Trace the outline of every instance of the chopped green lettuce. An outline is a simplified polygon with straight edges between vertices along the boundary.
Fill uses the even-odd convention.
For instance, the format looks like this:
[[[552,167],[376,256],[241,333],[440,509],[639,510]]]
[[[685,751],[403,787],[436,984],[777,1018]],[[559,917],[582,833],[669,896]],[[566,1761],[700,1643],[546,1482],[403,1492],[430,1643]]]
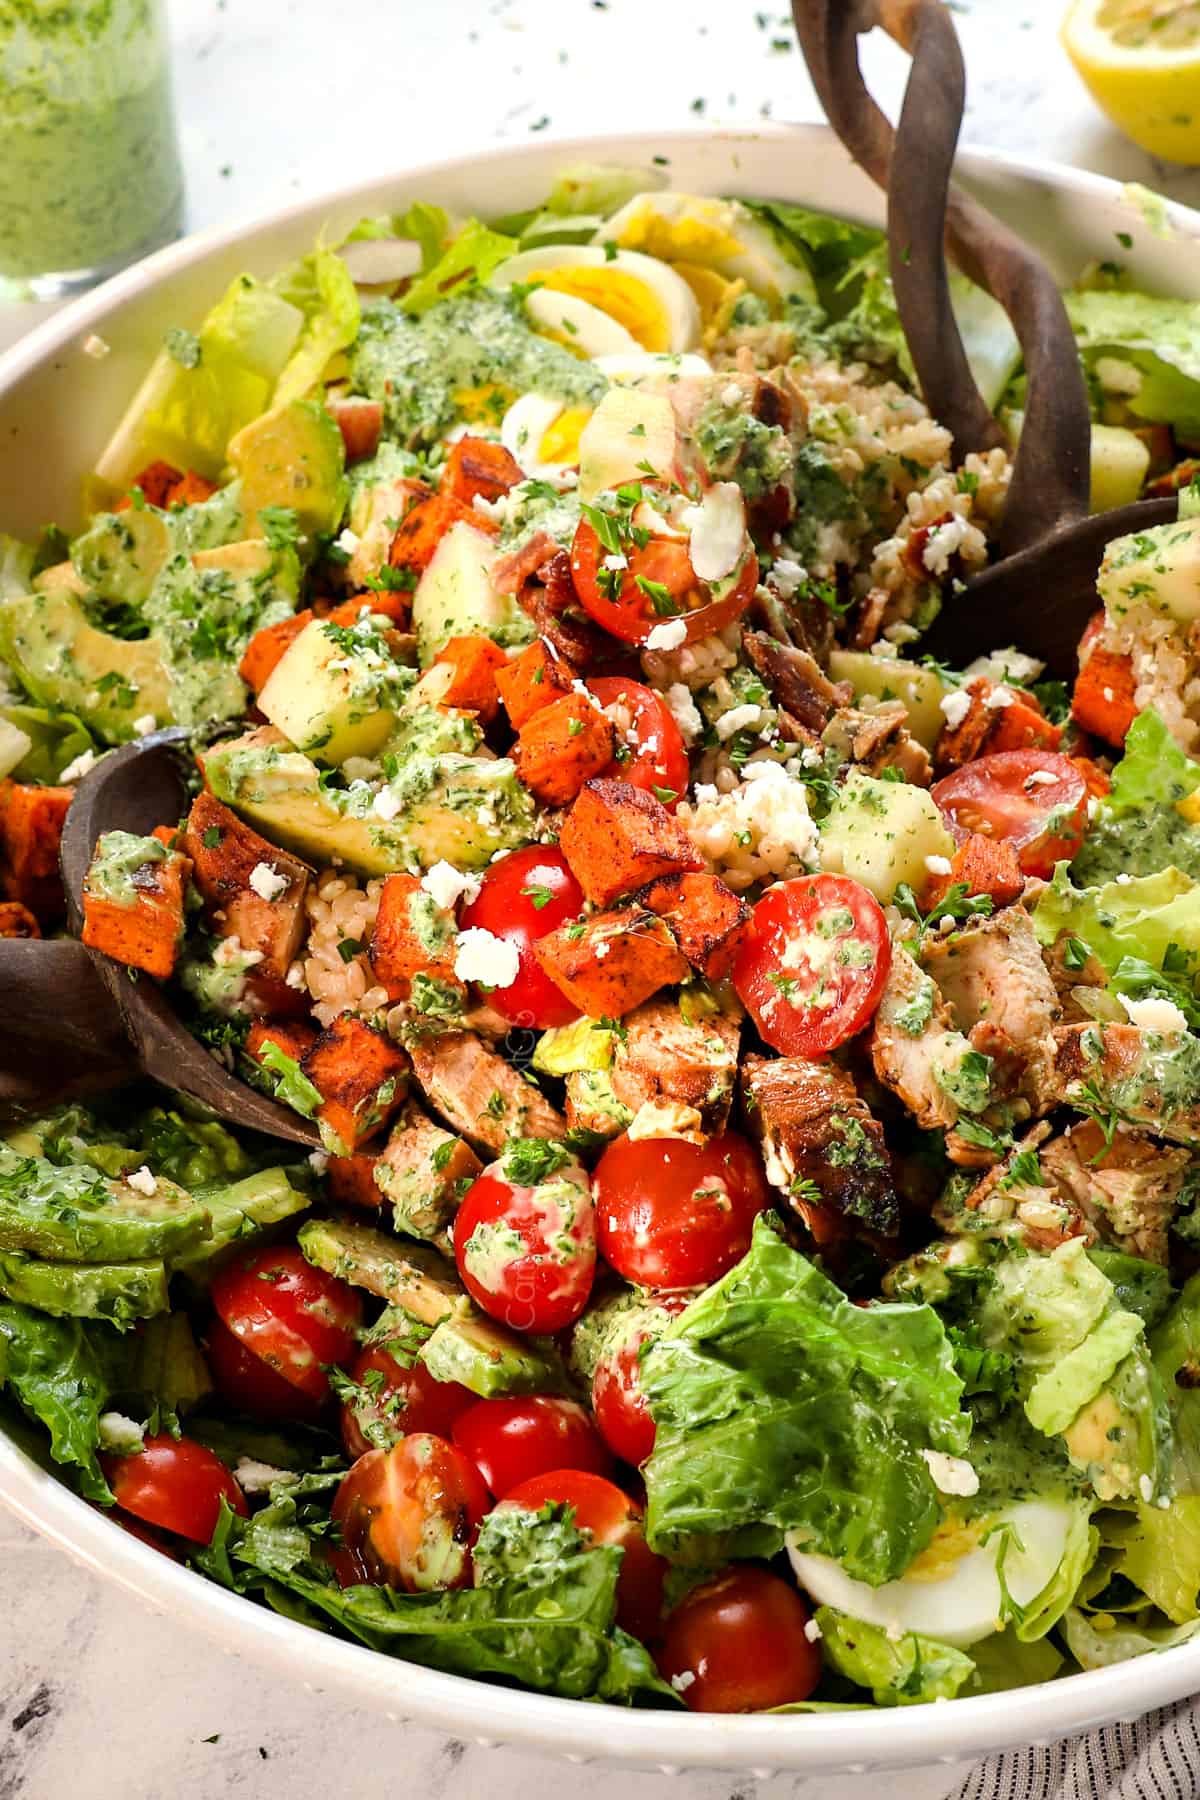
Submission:
[[[823,1655],[828,1665],[857,1686],[868,1689],[878,1706],[904,1706],[952,1698],[971,1680],[976,1666],[971,1657],[961,1650],[913,1632],[894,1637],[879,1626],[863,1622],[825,1605],[814,1614],[821,1633]]]
[[[402,213],[362,218],[347,234],[346,243],[364,240],[395,239],[415,241],[422,249],[422,269],[429,269],[438,261],[443,251],[450,228],[449,217],[443,208],[422,202],[415,202]]]
[[[1139,1501],[1133,1514],[1116,1515],[1106,1531],[1110,1542],[1115,1542],[1120,1552],[1113,1572],[1126,1578],[1175,1624],[1184,1624],[1200,1618],[1200,1494],[1176,1495],[1165,1508]]]
[[[1190,760],[1179,747],[1156,711],[1150,708],[1138,715],[1127,734],[1123,757],[1113,770],[1112,792],[1103,800],[1083,846],[1071,867],[1074,877],[1086,883],[1103,881],[1117,874],[1149,875],[1171,864],[1190,876],[1200,877],[1200,829],[1177,810],[1178,803],[1200,787],[1200,765]]]
[[[1121,882],[1111,881],[1090,888],[1076,888],[1061,863],[1052,881],[1039,898],[1033,913],[1034,932],[1042,944],[1051,945],[1063,932],[1084,942],[1111,974],[1127,958],[1140,959],[1160,971],[1172,945],[1180,952],[1200,955],[1200,886],[1175,867]]]
[[[75,714],[56,708],[0,701],[0,716],[29,738],[30,746],[12,772],[16,780],[48,785],[55,784],[63,773],[79,756],[97,747],[87,727]]]
[[[1174,1295],[1168,1270],[1145,1259],[1103,1246],[1094,1246],[1088,1250],[1088,1257],[1113,1285],[1115,1298],[1119,1306],[1139,1315],[1148,1331],[1158,1324],[1170,1307]]]
[[[1083,1670],[1101,1669],[1143,1654],[1173,1648],[1192,1639],[1200,1628],[1200,1619],[1181,1625],[1125,1622],[1104,1614],[1092,1619],[1075,1607],[1068,1609],[1063,1621],[1063,1634],[1071,1654]]]
[[[399,304],[409,316],[419,316],[443,299],[452,295],[457,298],[472,287],[486,283],[496,268],[516,252],[519,246],[517,240],[493,231],[478,220],[472,219],[462,229],[436,263],[417,278],[401,297]]]
[[[877,1584],[899,1576],[930,1538],[940,1517],[937,1496],[921,1453],[929,1447],[959,1455],[966,1447],[970,1421],[959,1405],[962,1387],[944,1327],[931,1307],[908,1304],[854,1305],[763,1216],[757,1221],[751,1249],[741,1263],[692,1303],[643,1357],[643,1385],[657,1428],[655,1450],[646,1467],[648,1537],[656,1548],[684,1545],[689,1537],[729,1536],[741,1554],[765,1554],[778,1548],[786,1531],[800,1531],[812,1549],[838,1558],[850,1574]]]
[[[271,290],[302,312],[304,323],[298,341],[280,375],[271,401],[276,408],[308,394],[319,382],[331,358],[354,342],[360,323],[360,307],[357,291],[345,262],[336,252],[320,245],[313,252],[272,280]]]
[[[1140,293],[1107,288],[1068,293],[1064,298],[1085,364],[1092,370],[1102,358],[1130,365],[1141,378],[1136,393],[1122,395],[1134,415],[1147,421],[1167,423],[1190,434],[1200,429],[1200,302],[1156,297]]]
[[[522,249],[553,243],[589,243],[608,219],[637,195],[664,186],[664,179],[658,170],[599,164],[582,163],[564,166],[543,204],[534,210],[513,214],[492,222],[495,230],[520,239]]]
[[[1190,1276],[1171,1308],[1150,1334],[1150,1346],[1156,1370],[1168,1397],[1174,1424],[1175,1461],[1174,1480],[1177,1493],[1200,1494],[1200,1273]]]
[[[995,1633],[971,1646],[971,1656],[975,1666],[975,1674],[969,1692],[995,1693],[1036,1684],[1054,1679],[1064,1665],[1064,1655],[1047,1636],[1030,1642],[1022,1642],[1011,1628],[1001,1633]]]
[[[73,1318],[54,1318],[21,1304],[0,1301],[0,1373],[24,1411],[39,1422],[50,1435],[50,1455],[56,1463],[76,1468],[80,1489],[91,1500],[110,1504],[112,1497],[96,1457],[100,1439],[99,1419],[111,1391],[111,1370],[106,1361],[101,1328]]]

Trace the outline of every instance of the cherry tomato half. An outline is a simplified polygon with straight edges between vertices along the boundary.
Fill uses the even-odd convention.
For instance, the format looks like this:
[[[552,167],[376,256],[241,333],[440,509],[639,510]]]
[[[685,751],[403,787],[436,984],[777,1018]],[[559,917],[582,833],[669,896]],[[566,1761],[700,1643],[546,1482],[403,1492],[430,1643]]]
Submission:
[[[323,1401],[314,1399],[293,1385],[239,1340],[215,1315],[207,1325],[206,1340],[207,1358],[220,1395],[236,1410],[254,1419],[269,1422],[317,1422],[322,1415]]]
[[[623,1135],[607,1147],[594,1172],[597,1238],[601,1254],[626,1280],[653,1289],[686,1289],[708,1285],[736,1263],[749,1248],[756,1216],[770,1204],[770,1195],[757,1152],[745,1138],[728,1131],[698,1145],[676,1137],[633,1140]]]
[[[571,550],[572,578],[582,607],[601,627],[623,642],[643,644],[657,624],[676,617],[684,622],[687,643],[719,631],[741,615],[751,600],[758,580],[758,565],[747,536],[740,561],[731,576],[712,586],[698,578],[690,557],[688,536],[683,530],[665,532],[647,520],[684,511],[691,503],[686,495],[674,494],[661,482],[645,481],[599,495],[595,508],[611,520],[604,534],[621,547],[614,551],[606,546],[586,516],[577,527]],[[624,568],[608,568],[608,558],[624,556]]]
[[[480,1523],[491,1506],[484,1482],[469,1457],[441,1437],[418,1433],[403,1438],[389,1450],[370,1450],[353,1464],[338,1488],[330,1514],[340,1528],[341,1545],[330,1553],[332,1567],[342,1587],[364,1582],[414,1592],[465,1587],[472,1579],[471,1549]]]
[[[282,1378],[318,1404],[329,1396],[329,1383],[323,1365],[346,1364],[355,1353],[362,1314],[360,1297],[349,1284],[312,1266],[295,1246],[254,1250],[226,1266],[213,1280],[211,1292],[216,1314],[234,1336]]]
[[[1056,862],[1074,858],[1086,832],[1088,789],[1082,773],[1069,758],[1055,752],[1019,750],[989,754],[964,765],[932,786],[932,795],[957,842],[974,832],[1012,844],[1025,875],[1051,877]]]
[[[407,1366],[390,1353],[385,1342],[364,1348],[349,1374],[359,1393],[353,1401],[342,1403],[341,1435],[350,1459],[358,1458],[373,1448],[386,1449],[409,1433],[448,1435],[459,1415],[476,1404],[476,1396],[458,1382],[438,1382],[419,1359]]]
[[[625,676],[604,676],[587,682],[588,689],[605,709],[614,708],[625,729],[617,731],[618,743],[629,752],[623,762],[618,755],[607,773],[654,795],[673,812],[689,783],[689,756],[679,727],[661,695],[643,684]]]
[[[819,1648],[805,1634],[810,1615],[794,1589],[782,1579],[752,1565],[736,1566],[689,1592],[667,1617],[662,1642],[656,1658],[661,1675],[675,1687],[688,1707],[695,1711],[729,1713],[756,1711],[809,1699],[820,1679],[822,1663]]]
[[[145,1437],[143,1450],[129,1456],[104,1454],[99,1461],[119,1508],[136,1518],[199,1543],[209,1544],[218,1519],[221,1498],[225,1499],[235,1513],[246,1517],[248,1509],[243,1494],[232,1474],[213,1452],[191,1439],[161,1435]]]
[[[663,1586],[667,1564],[649,1548],[644,1535],[641,1507],[613,1483],[596,1474],[574,1469],[562,1469],[535,1476],[510,1492],[503,1504],[520,1506],[536,1512],[548,1504],[564,1504],[573,1508],[575,1525],[596,1543],[619,1545],[624,1551],[617,1588],[617,1622],[627,1631],[644,1641],[655,1636],[661,1615]]]
[[[478,1401],[456,1419],[453,1429],[454,1443],[472,1458],[492,1493],[500,1500],[524,1481],[552,1470],[571,1469],[606,1475],[612,1471],[612,1458],[585,1409],[575,1402],[554,1396],[502,1397]]]
[[[506,855],[488,867],[477,898],[462,910],[461,928],[480,927],[515,945],[520,959],[517,977],[508,987],[495,989],[488,996],[489,1003],[513,1024],[536,1030],[570,1023],[579,1013],[541,967],[532,953],[533,943],[578,916],[584,904],[584,893],[559,850],[535,845]]]
[[[516,1331],[551,1334],[573,1323],[584,1308],[592,1285],[596,1260],[595,1215],[587,1173],[574,1160],[535,1186],[515,1184],[505,1175],[503,1162],[494,1163],[471,1185],[458,1211],[454,1229],[455,1256],[461,1278],[477,1305]]]
[[[786,1055],[822,1057],[863,1029],[876,1011],[890,968],[891,948],[886,919],[875,897],[857,881],[840,875],[820,874],[783,881],[768,891],[754,908],[734,962],[733,985],[766,1042]]]
[[[629,1327],[598,1361],[593,1373],[591,1398],[596,1425],[611,1452],[638,1468],[652,1453],[657,1431],[641,1386],[641,1353],[644,1346],[660,1337],[671,1316],[683,1310],[687,1302],[685,1296],[663,1295],[654,1306],[631,1315]]]

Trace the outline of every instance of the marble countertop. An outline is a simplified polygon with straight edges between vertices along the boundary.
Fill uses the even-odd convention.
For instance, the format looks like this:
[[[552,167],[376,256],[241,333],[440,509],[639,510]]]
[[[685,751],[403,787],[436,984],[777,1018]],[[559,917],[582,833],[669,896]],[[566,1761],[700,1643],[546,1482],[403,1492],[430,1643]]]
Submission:
[[[819,116],[786,13],[763,0],[453,0],[351,0],[169,0],[175,43],[176,87],[188,188],[189,229],[250,218],[301,195],[447,153],[483,152],[497,142],[692,122],[737,123]],[[404,1789],[437,1800],[515,1800],[558,1787],[564,1767],[511,1751],[487,1750],[408,1727],[400,1729],[237,1662],[90,1576],[12,1521],[0,1516],[0,1615],[6,1622],[0,1664],[0,1799],[207,1800],[241,1791],[263,1800],[339,1794],[370,1800]],[[1078,83],[1055,39],[1060,0],[955,0],[970,79],[965,141],[1080,164],[1200,205],[1200,173],[1157,165],[1109,128]],[[757,1783],[719,1775],[675,1780],[621,1772],[624,1800],[782,1800],[805,1785],[783,1778]],[[902,88],[906,60],[885,40],[866,45],[867,77],[884,105],[893,106]],[[886,1777],[890,1800],[935,1800],[956,1783],[944,1767]],[[878,1780],[842,1777],[812,1783],[824,1800],[868,1800]],[[573,1800],[601,1800],[615,1777],[598,1767],[570,1770]],[[0,347],[34,322],[33,308],[0,308]]]

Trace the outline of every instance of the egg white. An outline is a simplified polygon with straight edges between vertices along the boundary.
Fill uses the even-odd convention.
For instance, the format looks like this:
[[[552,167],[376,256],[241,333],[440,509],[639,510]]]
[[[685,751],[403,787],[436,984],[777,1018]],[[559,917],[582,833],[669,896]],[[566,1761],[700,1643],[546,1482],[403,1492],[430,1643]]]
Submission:
[[[675,354],[650,352],[635,346],[632,350],[596,356],[593,361],[612,383],[620,386],[660,388],[665,392],[668,384],[686,376],[713,374],[712,366],[706,358],[695,352]]]
[[[623,250],[642,251],[669,261],[709,269],[729,280],[744,280],[751,291],[773,301],[792,294],[815,300],[815,286],[807,269],[788,259],[769,228],[737,200],[666,191],[641,193],[633,198],[602,226],[596,237],[614,242]]]
[[[833,1559],[804,1552],[789,1535],[787,1550],[798,1585],[814,1600],[895,1634],[914,1632],[963,1649],[998,1630],[1004,1605],[996,1559],[1003,1556],[1003,1575],[1009,1594],[1019,1607],[1029,1604],[1049,1582],[1062,1560],[1075,1514],[1069,1505],[1049,1499],[1011,1503],[988,1518],[989,1527],[1012,1526],[1011,1534],[992,1528],[985,1544],[972,1537],[958,1555],[953,1554],[955,1527],[946,1521],[921,1559],[921,1570],[876,1587],[853,1578]]]
[[[700,308],[688,284],[665,262],[633,252],[619,251],[612,254],[601,245],[557,245],[521,252],[498,266],[491,279],[494,286],[502,288],[558,278],[568,284],[564,291],[618,320],[644,348],[680,352],[690,349],[701,340]],[[583,291],[576,295],[569,283],[575,280]]]
[[[541,455],[541,446],[546,434],[567,408],[563,400],[533,392],[520,396],[506,411],[500,427],[500,439],[526,476],[563,485],[569,465],[555,461],[544,460]]]
[[[643,354],[635,337],[623,325],[596,306],[575,296],[540,286],[529,293],[525,302],[525,311],[538,329],[554,335],[583,357],[594,359],[610,355]]]

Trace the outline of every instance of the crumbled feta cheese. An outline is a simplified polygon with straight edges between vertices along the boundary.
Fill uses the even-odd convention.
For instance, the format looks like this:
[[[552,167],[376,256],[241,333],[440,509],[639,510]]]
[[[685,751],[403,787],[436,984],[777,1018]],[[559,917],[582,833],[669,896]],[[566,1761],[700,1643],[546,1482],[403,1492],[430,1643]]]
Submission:
[[[611,950],[611,943],[606,939],[602,939],[595,944],[593,953],[596,961],[602,961],[607,958]]]
[[[158,1184],[156,1178],[145,1164],[125,1176],[126,1184],[138,1192],[146,1196],[153,1196],[157,1191]]]
[[[610,572],[619,572],[627,569],[629,565],[627,556],[619,552],[607,554],[603,560],[603,567]]]
[[[643,644],[646,649],[657,651],[669,651],[678,648],[685,642],[687,635],[687,625],[685,620],[681,618],[665,620],[654,626]]]
[[[347,526],[341,532],[335,540],[336,549],[351,557],[360,547],[361,541],[360,535]]]
[[[896,645],[886,638],[876,640],[869,648],[869,654],[880,661],[892,661],[896,659],[899,653]]]
[[[960,726],[970,710],[972,697],[962,688],[952,690],[944,695],[940,702],[940,709],[951,729],[956,729]]]
[[[132,729],[135,735],[140,737],[148,735],[156,730],[157,721],[153,713],[147,713],[133,720]]]
[[[297,961],[290,966],[285,977],[285,985],[294,990],[301,990],[306,986],[304,967],[303,962]]]
[[[1010,681],[1020,684],[1025,684],[1037,678],[1042,672],[1045,666],[1043,662],[1012,647],[994,650],[986,655],[975,658],[966,668],[965,674],[969,679],[982,676],[995,681]]]
[[[1089,797],[1086,810],[1089,822],[1094,821],[1100,810],[1100,804],[1098,798],[1094,795]]]
[[[1106,702],[1112,704],[1114,697],[1114,690],[1110,687],[1106,686],[1102,690],[1103,697]]]
[[[792,598],[796,591],[808,578],[806,569],[798,562],[793,559],[785,557],[776,560],[770,572],[770,579],[780,597],[784,599]]]
[[[971,1496],[978,1492],[980,1484],[978,1474],[968,1461],[936,1450],[922,1449],[920,1453],[926,1463],[935,1486],[942,1493],[961,1496]]]
[[[293,1472],[283,1470],[266,1463],[242,1455],[235,1466],[234,1473],[239,1485],[247,1495],[267,1492],[275,1482],[295,1483],[300,1477]]]
[[[243,949],[237,934],[221,939],[212,951],[212,960],[215,966],[229,967],[239,963],[243,969],[253,967],[264,959],[264,953],[260,951]]]
[[[756,704],[748,703],[729,709],[716,720],[714,728],[719,739],[724,742],[728,740],[738,732],[758,724],[761,718],[762,708]]]
[[[803,1628],[805,1637],[811,1643],[815,1643],[821,1640],[823,1636],[821,1628],[815,1618],[809,1618]]]
[[[89,748],[72,760],[60,773],[58,779],[60,784],[71,784],[83,778],[92,768],[97,760],[95,752]]]
[[[914,626],[904,621],[897,621],[884,629],[883,636],[889,641],[899,647],[917,641],[921,635],[920,631]]]
[[[1122,994],[1118,998],[1131,1024],[1140,1028],[1166,1035],[1182,1033],[1187,1030],[1187,1019],[1179,1007],[1169,1000],[1159,997],[1150,997],[1138,1000],[1132,1000]]]
[[[1007,708],[1015,704],[1016,697],[1009,688],[1003,685],[998,685],[985,697],[984,704],[986,709],[993,710],[998,710]]]
[[[1153,1496],[1153,1483],[1151,1477],[1144,1473],[1139,1476],[1138,1489],[1140,1496],[1144,1502],[1149,1503]]]
[[[520,962],[517,946],[509,940],[500,938],[484,928],[472,927],[458,934],[455,953],[454,972],[461,981],[471,981],[493,988],[506,988],[516,980]]]
[[[686,508],[682,516],[691,534],[689,556],[696,574],[702,580],[710,582],[722,580],[734,571],[742,554],[745,541],[745,508],[741,491],[734,482],[718,482],[704,492],[699,504]]]
[[[948,572],[950,559],[959,550],[971,530],[970,521],[965,517],[956,515],[931,530],[922,554],[923,567],[932,574],[942,576]]]
[[[248,879],[250,888],[260,897],[268,902],[273,901],[289,887],[289,878],[264,861],[259,861],[251,871]]]
[[[927,872],[932,875],[948,875],[952,873],[953,865],[950,859],[941,855],[934,854],[924,857],[924,865]]]
[[[803,747],[800,754],[799,761],[802,767],[808,769],[820,767],[823,761],[823,756],[821,750],[813,745]]]
[[[670,1677],[670,1684],[677,1693],[683,1694],[694,1684],[697,1678],[695,1673],[690,1670],[682,1670]]]
[[[82,347],[83,353],[94,360],[102,360],[110,354],[111,346],[106,340],[97,334],[91,333],[83,340]]]
[[[512,503],[510,494],[501,495],[494,501],[490,501],[482,494],[475,494],[472,501],[473,509],[490,522],[502,525],[509,523],[512,517]]]
[[[402,809],[402,802],[399,796],[391,787],[385,786],[376,794],[372,803],[372,810],[375,815],[386,822],[394,820]]]
[[[740,406],[743,398],[743,390],[737,382],[731,382],[721,392],[721,402],[725,407],[732,408]]]
[[[123,1455],[136,1454],[144,1448],[144,1438],[143,1427],[136,1421],[116,1411],[109,1411],[100,1415],[97,1422],[99,1446],[103,1451]]]
[[[662,695],[686,744],[690,746],[699,738],[703,730],[703,719],[693,700],[689,689],[682,683],[673,683]]]
[[[1023,785],[1027,791],[1043,786],[1055,784],[1059,777],[1051,771],[1041,770],[1033,770],[1025,779]]]
[[[475,875],[461,871],[445,860],[438,860],[421,879],[421,886],[432,898],[438,907],[450,912],[462,898],[469,904],[475,900],[480,892],[481,882]]]
[[[319,1176],[325,1175],[330,1158],[324,1151],[314,1151],[309,1154],[307,1161],[310,1168]]]

